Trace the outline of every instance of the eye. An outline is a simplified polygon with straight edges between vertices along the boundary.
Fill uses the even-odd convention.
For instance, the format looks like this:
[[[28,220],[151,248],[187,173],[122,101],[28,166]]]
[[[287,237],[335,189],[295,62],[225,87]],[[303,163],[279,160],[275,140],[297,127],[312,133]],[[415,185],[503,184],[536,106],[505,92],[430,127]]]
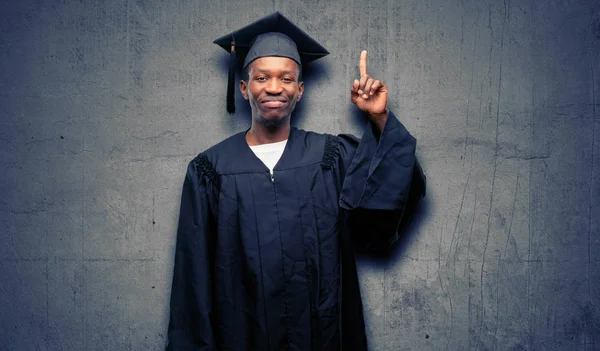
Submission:
[[[260,77],[256,77],[255,80],[260,81],[265,81],[267,78],[263,76],[258,76]]]
[[[292,78],[288,77],[284,77],[282,80],[285,82],[293,82],[294,80]]]

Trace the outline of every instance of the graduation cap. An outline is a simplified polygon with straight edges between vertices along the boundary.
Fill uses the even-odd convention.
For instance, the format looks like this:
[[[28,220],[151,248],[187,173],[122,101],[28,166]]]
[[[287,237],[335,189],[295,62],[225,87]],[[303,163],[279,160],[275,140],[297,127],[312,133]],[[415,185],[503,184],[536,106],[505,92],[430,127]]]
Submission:
[[[277,11],[256,21],[238,30],[217,39],[213,43],[217,44],[230,53],[230,60],[227,91],[227,110],[230,114],[235,112],[234,93],[234,85],[235,71],[237,59],[243,60],[243,70],[255,59],[268,56],[287,57],[301,65],[328,55],[328,51],[293,23]]]

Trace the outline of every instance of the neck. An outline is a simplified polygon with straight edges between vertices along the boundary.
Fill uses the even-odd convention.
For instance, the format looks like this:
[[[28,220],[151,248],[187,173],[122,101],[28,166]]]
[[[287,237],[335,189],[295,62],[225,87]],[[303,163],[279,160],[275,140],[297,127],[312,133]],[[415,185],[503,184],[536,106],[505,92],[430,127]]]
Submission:
[[[246,134],[246,140],[249,146],[254,146],[264,144],[279,142],[288,139],[290,132],[291,127],[289,120],[282,124],[277,126],[268,126],[253,119],[252,126]]]

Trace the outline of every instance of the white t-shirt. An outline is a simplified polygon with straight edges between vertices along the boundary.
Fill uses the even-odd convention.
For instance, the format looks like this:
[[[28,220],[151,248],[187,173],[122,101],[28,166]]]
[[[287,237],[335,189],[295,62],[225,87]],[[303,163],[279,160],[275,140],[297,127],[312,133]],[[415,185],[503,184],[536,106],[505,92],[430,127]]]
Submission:
[[[263,144],[254,146],[250,146],[250,148],[254,153],[269,169],[272,176],[273,172],[273,169],[281,157],[287,142],[287,140],[282,141],[274,143]]]

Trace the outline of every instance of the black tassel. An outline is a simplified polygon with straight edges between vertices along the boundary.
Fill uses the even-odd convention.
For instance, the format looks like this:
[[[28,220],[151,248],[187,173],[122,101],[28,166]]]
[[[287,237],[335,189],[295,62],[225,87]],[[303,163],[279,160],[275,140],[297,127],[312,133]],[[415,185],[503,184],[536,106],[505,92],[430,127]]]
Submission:
[[[229,70],[228,74],[227,97],[227,111],[231,114],[235,113],[235,98],[234,94],[235,76],[236,61],[235,44],[235,40],[232,40],[231,46],[230,57]]]

